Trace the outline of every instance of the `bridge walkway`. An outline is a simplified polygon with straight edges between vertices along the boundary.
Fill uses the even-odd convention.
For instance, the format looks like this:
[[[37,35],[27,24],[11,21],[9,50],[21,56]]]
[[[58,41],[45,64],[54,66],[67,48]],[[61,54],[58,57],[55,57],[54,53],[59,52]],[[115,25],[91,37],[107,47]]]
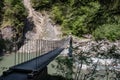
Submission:
[[[54,58],[60,54],[65,48],[65,47],[68,43],[69,40],[70,42],[70,37],[68,40],[67,38],[64,42],[63,40],[63,44],[60,45],[62,46],[46,53],[45,54],[34,58],[25,62],[19,64],[12,67],[8,70],[4,72],[2,76],[1,75],[0,80],[37,80],[37,76],[39,79],[39,77],[41,78],[45,76],[46,76],[47,72],[47,67],[46,67],[53,59],[54,61]],[[32,79],[33,77],[34,75],[34,79]]]

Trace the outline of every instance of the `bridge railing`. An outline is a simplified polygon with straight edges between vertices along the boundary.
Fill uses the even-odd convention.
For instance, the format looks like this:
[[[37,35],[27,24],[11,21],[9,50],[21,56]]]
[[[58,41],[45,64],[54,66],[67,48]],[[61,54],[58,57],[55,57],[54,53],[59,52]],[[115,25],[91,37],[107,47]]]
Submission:
[[[14,77],[16,77],[16,80],[17,80],[17,77],[18,76],[18,77],[18,78],[23,78],[18,80],[29,80],[28,78],[34,77],[35,78],[39,73],[41,76],[41,72],[42,74],[44,73],[40,71],[45,71],[44,74],[47,74],[46,68],[47,68],[46,66],[56,57],[67,47],[71,40],[71,38],[66,38],[64,39],[63,39],[59,41],[55,41],[56,44],[57,42],[57,46],[53,44],[52,46],[52,50],[44,53],[45,54],[40,54],[38,50],[38,53],[36,48],[36,51],[35,57],[27,61],[24,60],[24,62],[21,61],[21,64],[19,60],[21,60],[27,57],[28,55],[29,57],[29,53],[22,54],[20,53],[16,54],[15,59],[16,60],[17,58],[19,63],[12,67],[8,70],[4,72],[2,76],[1,75],[0,79],[5,80],[9,80],[10,77],[11,80],[15,80]],[[41,41],[39,40],[35,40],[39,43]],[[46,41],[45,41],[47,45],[48,43],[47,39]],[[49,41],[53,43],[55,42]],[[21,75],[19,75],[20,74],[18,73],[22,74],[22,76]],[[31,80],[35,80],[37,79],[33,79]],[[46,48],[45,46],[43,49]],[[26,48],[25,49],[27,52]],[[39,47],[35,47],[37,48]],[[31,54],[33,54],[32,52]],[[18,74],[18,75],[17,75],[15,74]],[[23,51],[24,53],[24,50]],[[20,77],[19,76],[20,76],[22,77]]]
[[[15,65],[28,61],[36,57],[46,54],[48,52],[53,50],[62,46],[62,48],[64,44],[64,47],[69,44],[69,40],[68,42],[69,38],[65,38],[61,40],[45,40],[41,39],[35,40],[31,40],[25,41],[25,44],[17,51],[15,51],[15,55],[14,64]]]

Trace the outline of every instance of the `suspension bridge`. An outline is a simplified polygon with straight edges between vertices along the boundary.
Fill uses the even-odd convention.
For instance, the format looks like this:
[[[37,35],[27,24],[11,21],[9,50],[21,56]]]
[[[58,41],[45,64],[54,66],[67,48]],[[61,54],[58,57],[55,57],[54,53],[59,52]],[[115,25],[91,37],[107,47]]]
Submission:
[[[69,48],[69,51],[68,55],[71,57],[72,55],[72,37],[67,37],[69,38],[65,38],[61,40],[51,40],[53,41],[47,40],[40,40],[28,41],[26,45],[25,43],[25,47],[20,48],[19,50],[15,51],[14,66],[10,67],[7,71],[4,71],[0,78],[0,80],[39,80],[43,79],[41,80],[46,80],[47,74],[48,76],[47,69],[47,65],[53,60],[67,47]],[[32,45],[33,44],[35,45]],[[69,44],[69,47],[68,46]]]

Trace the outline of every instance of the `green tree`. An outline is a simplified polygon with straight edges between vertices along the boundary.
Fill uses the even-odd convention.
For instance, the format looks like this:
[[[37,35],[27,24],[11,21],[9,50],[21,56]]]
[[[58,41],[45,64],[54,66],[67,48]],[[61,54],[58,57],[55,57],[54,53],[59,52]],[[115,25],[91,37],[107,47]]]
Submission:
[[[105,24],[96,29],[93,35],[95,36],[95,39],[108,39],[112,41],[117,40],[115,39],[119,40],[120,38],[120,25],[112,24]]]
[[[112,25],[110,24],[120,25],[120,20],[119,16],[120,10],[119,11],[120,4],[119,6],[120,2],[119,0],[46,0],[42,1],[36,0],[32,0],[33,4],[33,7],[38,10],[46,10],[50,12],[48,13],[51,13],[52,18],[54,21],[62,26],[63,32],[64,33],[66,34],[71,33],[75,35],[80,37],[81,36],[84,34],[93,34],[97,31],[100,26],[103,26],[104,29],[106,27],[102,25],[108,24]],[[96,37],[99,35],[94,35],[92,36]],[[115,27],[111,26],[111,27],[115,29]],[[105,37],[109,39],[111,38]],[[114,33],[117,34],[117,33],[118,32]],[[113,36],[113,34],[110,35]],[[100,28],[99,30],[101,30]]]

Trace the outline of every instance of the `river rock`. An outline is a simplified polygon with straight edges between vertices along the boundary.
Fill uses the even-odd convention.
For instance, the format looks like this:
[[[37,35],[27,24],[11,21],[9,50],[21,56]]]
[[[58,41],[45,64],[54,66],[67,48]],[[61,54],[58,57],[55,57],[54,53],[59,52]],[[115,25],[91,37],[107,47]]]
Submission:
[[[81,42],[79,41],[74,43],[73,41],[73,47],[75,51],[76,54],[78,54],[82,52],[87,54],[90,53],[92,57],[93,55],[94,52],[94,56],[98,54],[99,53],[100,54],[104,54],[105,55],[110,54],[111,51],[111,54],[115,54],[120,55],[120,42],[119,41],[113,42],[111,42],[107,40],[96,41],[90,40],[89,41],[85,42],[87,41],[83,42]]]

